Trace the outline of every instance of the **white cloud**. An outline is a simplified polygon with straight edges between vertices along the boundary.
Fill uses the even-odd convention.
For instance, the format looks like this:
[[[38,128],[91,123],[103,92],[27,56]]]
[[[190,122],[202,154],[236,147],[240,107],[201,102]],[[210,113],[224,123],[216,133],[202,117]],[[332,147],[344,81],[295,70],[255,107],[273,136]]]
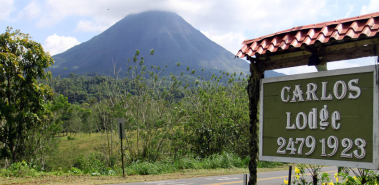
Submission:
[[[52,26],[69,16],[76,16],[85,17],[93,19],[96,24],[111,26],[114,23],[118,21],[127,15],[133,13],[138,13],[144,11],[153,9],[164,10],[165,8],[166,1],[148,1],[140,0],[142,1],[128,0],[111,0],[113,1],[105,0],[47,0],[45,4],[46,10],[46,15],[36,24],[40,27],[47,27]]]
[[[14,1],[15,0],[0,0],[0,21],[3,21],[9,19],[8,17],[13,10],[15,9],[13,5]]]
[[[273,0],[267,7],[267,0],[237,0],[233,1],[227,0],[210,1],[198,0],[193,0],[189,1],[185,0],[162,0],[158,1],[144,0],[135,1],[135,0],[73,0],[47,0],[45,6],[46,12],[42,19],[38,21],[37,26],[42,27],[53,26],[60,21],[68,17],[79,17],[83,20],[76,24],[76,31],[88,31],[99,32],[107,28],[124,17],[129,14],[152,10],[159,10],[172,11],[177,13],[196,28],[203,31],[203,33],[211,33],[211,39],[226,48],[233,53],[237,52],[242,41],[237,39],[252,38],[291,28],[296,22],[305,21],[309,24],[314,22],[318,17],[328,15],[332,8],[325,7],[326,0],[312,1],[314,0],[294,0],[289,2],[282,0]],[[231,36],[234,40],[226,39],[226,38]]]
[[[347,60],[340,61],[330,62],[327,63],[327,68],[328,70],[332,70],[350,68],[358,67],[363,66],[374,65],[377,61],[377,57],[365,57],[363,58],[362,58]],[[283,73],[287,75],[301,74],[304,73],[317,72],[317,70],[315,66],[300,66],[296,67],[293,67],[280,69],[274,70],[277,72]]]
[[[377,59],[377,57],[364,57],[366,58],[362,58],[347,60],[333,62],[329,62],[327,67],[328,67],[329,70],[340,69],[357,67],[364,66],[373,65],[376,63]]]
[[[228,0],[207,1],[201,0],[162,0],[158,1],[144,0],[79,0],[46,0],[44,4],[42,15],[37,24],[40,27],[53,27],[54,25],[67,18],[73,19],[77,21],[73,28],[78,32],[93,32],[98,33],[106,29],[124,17],[130,14],[151,10],[160,10],[176,12],[194,27],[199,30],[209,38],[235,54],[241,47],[241,42],[246,39],[251,39],[291,28],[295,26],[299,26],[349,17],[352,14],[356,14],[358,3],[351,5],[337,1],[332,2],[324,0],[315,1],[311,0],[293,0],[289,1],[281,0],[272,0],[269,2],[266,0],[236,0],[232,1]],[[282,69],[284,73],[288,74],[310,72],[316,72],[315,67],[301,66],[303,67]],[[372,0],[367,5],[362,7],[361,13],[370,13],[379,9],[379,0]],[[358,62],[346,63],[342,62],[339,66],[350,66]],[[55,52],[56,53],[61,52],[74,44]],[[332,63],[327,67],[332,68],[335,63]],[[72,43],[79,43],[77,40]]]
[[[232,32],[226,33],[218,31],[201,31],[204,35],[210,39],[218,44],[223,46],[226,49],[232,52],[238,51],[241,47],[242,45],[241,46],[242,41],[247,39],[242,33],[238,32]]]
[[[300,66],[296,67],[292,67],[280,69],[274,70],[274,71],[288,75],[299,74],[314,72],[317,72],[317,68],[316,70],[315,66]]]
[[[52,55],[53,55],[61,53],[74,46],[80,44],[80,43],[76,38],[72,37],[59,36],[55,34],[54,35],[48,36],[45,41],[44,47],[45,51],[51,52],[49,53]]]
[[[257,0],[253,1],[247,0],[238,0],[234,1],[224,0],[219,1],[211,1],[214,3],[209,5],[209,9],[203,13],[205,16],[193,16],[186,12],[183,12],[183,17],[193,23],[202,30],[213,31],[224,31],[228,32],[232,31],[234,32],[238,31],[242,33],[242,31],[259,32],[260,36],[272,33],[293,27],[294,23],[298,21],[310,21],[311,24],[317,17],[325,5],[325,0],[315,1],[308,0],[280,1],[281,0],[272,1],[268,7],[266,0]],[[295,6],[296,4],[296,8],[292,8]]]
[[[370,1],[369,5],[365,6],[367,5],[362,6],[361,11],[361,15],[365,14],[374,13],[372,12],[377,12],[379,9],[379,0],[370,0]]]
[[[347,18],[351,16],[349,15],[353,12],[354,8],[354,5],[348,5],[349,9],[346,13],[344,17],[345,18]]]
[[[33,1],[28,4],[28,5],[24,7],[22,11],[20,11],[18,15],[18,19],[31,19],[35,18],[40,14],[41,10],[39,5],[34,1]]]

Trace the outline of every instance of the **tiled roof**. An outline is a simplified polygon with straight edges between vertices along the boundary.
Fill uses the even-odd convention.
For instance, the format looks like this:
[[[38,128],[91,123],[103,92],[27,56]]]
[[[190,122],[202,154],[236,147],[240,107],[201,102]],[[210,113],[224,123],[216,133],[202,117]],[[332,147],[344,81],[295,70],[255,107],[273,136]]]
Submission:
[[[282,50],[286,50],[292,47],[298,48],[304,45],[312,45],[317,42],[325,43],[331,40],[342,40],[346,38],[357,38],[362,36],[367,37],[372,37],[377,34],[379,26],[379,12],[355,17],[343,19],[327,22],[297,27],[261,37],[254,39],[243,41],[243,46],[236,55],[237,57],[241,58],[247,56],[253,56],[257,54],[264,54],[269,52],[273,53]]]

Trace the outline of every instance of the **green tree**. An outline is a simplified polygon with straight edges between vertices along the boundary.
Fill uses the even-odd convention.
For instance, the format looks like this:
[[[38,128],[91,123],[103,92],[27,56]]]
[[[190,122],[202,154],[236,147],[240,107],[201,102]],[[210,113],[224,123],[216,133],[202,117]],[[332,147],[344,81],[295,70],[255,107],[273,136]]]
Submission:
[[[49,86],[39,83],[37,79],[47,80],[52,75],[44,70],[53,64],[53,59],[49,54],[45,52],[40,44],[32,40],[28,34],[24,34],[17,30],[13,31],[9,26],[4,33],[0,35],[0,141],[3,145],[1,149],[1,154],[0,158],[9,158],[14,162],[21,160],[25,152],[23,147],[27,144],[28,136],[34,129],[43,125],[43,123],[50,115],[46,101],[52,98],[52,92]]]
[[[58,133],[64,131],[64,127],[70,120],[72,116],[72,105],[68,102],[67,98],[60,94],[60,95],[54,97],[53,101],[51,102],[50,109],[53,113],[53,117],[54,117],[53,121],[54,129],[54,133],[52,134]]]

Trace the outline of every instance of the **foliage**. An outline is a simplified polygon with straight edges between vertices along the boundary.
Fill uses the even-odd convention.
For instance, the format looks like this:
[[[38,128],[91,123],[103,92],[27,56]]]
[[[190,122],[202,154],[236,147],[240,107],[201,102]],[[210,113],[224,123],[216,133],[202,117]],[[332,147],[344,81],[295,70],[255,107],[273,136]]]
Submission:
[[[229,151],[243,156],[247,156],[249,152],[248,145],[249,140],[248,109],[248,100],[245,92],[246,82],[244,78],[242,81],[234,82],[235,74],[232,74],[226,84],[221,84],[220,80],[222,76],[218,77],[214,75],[207,81],[203,81],[199,82],[195,89],[190,89],[185,92],[184,105],[182,109],[187,111],[189,118],[183,130],[190,131],[186,133],[186,138],[192,146],[192,150],[198,155],[203,157],[224,151]]]
[[[79,169],[75,167],[71,167],[69,171],[69,173],[78,175],[82,174],[82,171]]]
[[[169,159],[153,162],[141,161],[137,161],[125,166],[125,170],[128,175],[137,175],[135,174],[144,175],[172,173],[184,169],[207,169],[230,168],[245,168],[249,160],[248,158],[241,158],[234,154],[228,153],[224,153],[222,154],[216,154],[206,158],[199,158],[192,156],[186,156],[179,159]],[[100,160],[104,159],[97,153],[92,153],[88,155],[78,155],[74,165],[66,170],[57,169],[53,175],[62,175],[67,174],[77,175],[88,174],[92,176],[107,175],[118,175],[122,174],[121,165],[113,168],[105,167],[103,162]],[[0,176],[5,177],[27,177],[31,176],[34,177],[47,174],[47,173],[38,169],[32,165],[29,165],[24,161],[19,163],[14,163],[7,169],[2,169],[0,172]]]
[[[82,170],[84,174],[93,174],[91,173],[107,174],[110,169],[107,168],[104,163],[103,158],[100,154],[96,153],[90,153],[90,154],[86,156],[82,154],[78,156],[78,157],[74,165],[74,167],[78,167],[77,168]]]
[[[312,177],[312,181],[307,183],[305,171],[306,166],[302,164],[301,164],[297,167],[295,167],[295,175],[292,180],[292,184],[301,185],[311,185],[314,183],[314,179]],[[320,170],[322,168],[315,167],[317,168],[311,168],[312,176],[317,178],[317,184],[322,184],[329,183],[330,181],[329,174],[324,172],[325,173],[321,173]]]
[[[246,81],[242,75],[233,74],[220,71],[219,75],[205,76],[202,71],[196,71],[188,67],[182,72],[180,63],[176,63],[176,69],[171,75],[162,77],[160,75],[167,68],[161,68],[157,66],[146,67],[144,57],[140,57],[138,49],[132,59],[127,61],[128,73],[120,75],[118,67],[118,61],[113,62],[114,72],[113,77],[90,76],[79,76],[72,73],[69,78],[55,78],[51,80],[42,79],[38,82],[50,85],[55,93],[52,100],[45,102],[45,110],[51,113],[44,121],[46,131],[38,136],[44,138],[44,152],[40,152],[37,156],[38,160],[31,158],[26,161],[33,161],[41,170],[50,171],[56,171],[73,174],[88,174],[94,176],[120,174],[121,164],[121,150],[124,150],[125,163],[128,174],[156,174],[172,172],[182,169],[242,168],[247,166],[249,162],[249,117],[248,98],[246,92]],[[69,142],[80,142],[83,134],[88,133],[90,138],[95,131],[95,136],[100,136],[99,143],[92,153],[85,153],[76,146],[66,147],[55,150],[58,139]],[[118,131],[117,118],[124,118],[127,132],[124,147],[120,149],[120,140],[116,136]],[[258,167],[275,167],[282,163],[258,162]]]
[[[335,178],[337,179],[337,183],[334,184],[336,185],[344,184],[347,185],[361,185],[365,184],[370,185],[377,185],[379,181],[379,175],[373,171],[372,170],[362,169],[357,169],[349,168],[348,167],[347,172],[350,171],[356,176],[350,176],[349,173],[341,172],[337,174],[335,174]],[[344,182],[338,182],[338,178],[340,177]]]
[[[39,152],[40,146],[45,144],[39,140],[45,135],[49,136],[50,127],[49,123],[50,115],[46,101],[50,99],[52,95],[52,91],[48,85],[39,83],[37,79],[47,80],[52,75],[44,70],[54,62],[49,53],[45,53],[41,45],[30,38],[29,35],[21,33],[19,30],[13,31],[8,27],[5,33],[0,35],[0,129],[0,142],[4,144],[1,149],[1,153],[0,158],[9,158],[14,162],[20,161],[23,157],[31,157],[35,155]]]
[[[12,163],[9,168],[5,169],[2,169],[0,172],[0,176],[7,177],[26,177],[31,176],[33,177],[38,176],[38,171],[34,168],[29,165],[24,161],[20,162],[14,163]]]
[[[221,154],[215,154],[205,158],[200,158],[192,156],[186,156],[176,160],[165,160],[154,162],[145,162],[137,161],[132,163],[128,166],[126,170],[128,175],[140,174],[141,175],[158,174],[174,172],[179,170],[186,169],[206,169],[229,168],[245,168],[249,160],[248,158],[241,158],[234,154],[225,152]]]
[[[127,60],[128,72],[125,78],[115,70],[114,77],[93,77],[72,75],[66,79],[53,79],[50,84],[57,92],[86,92],[91,102],[82,103],[81,107],[87,107],[90,111],[88,124],[80,123],[81,119],[74,120],[82,115],[82,110],[77,114],[67,113],[69,119],[63,128],[67,132],[76,132],[83,131],[87,133],[100,130],[103,135],[102,151],[105,157],[105,161],[109,161],[109,157],[114,155],[114,141],[112,133],[117,129],[115,119],[122,116],[125,120],[127,130],[135,132],[127,132],[126,147],[127,159],[132,161],[141,160],[159,160],[162,155],[179,156],[190,152],[202,157],[225,151],[236,153],[242,156],[247,156],[249,152],[248,147],[249,130],[248,119],[248,108],[246,90],[246,81],[241,75],[227,73],[220,71],[220,76],[213,75],[208,77],[203,75],[202,71],[197,73],[188,67],[185,72],[180,71],[180,63],[175,64],[179,75],[174,75],[176,71],[167,77],[160,77],[160,74],[166,69],[155,66],[148,67],[144,66],[145,60],[142,56],[140,59],[138,50],[131,60]],[[61,84],[72,84],[66,86]],[[200,74],[196,78],[195,74]],[[80,102],[71,102],[76,104]]]
[[[326,185],[364,185],[362,184],[371,185],[375,185],[378,183],[379,179],[379,175],[374,172],[370,170],[364,169],[360,169],[346,168],[348,172],[344,172],[336,173],[334,176],[334,180],[331,179],[329,174],[324,172],[321,173],[319,169],[318,173],[317,178],[318,179],[317,184]],[[310,182],[307,181],[305,171],[305,165],[299,164],[299,168],[295,167],[295,175],[292,180],[292,184],[299,185],[311,185],[313,184],[313,180]],[[356,176],[350,176],[349,174],[349,170],[353,172]],[[284,184],[288,184],[288,180],[284,179]]]

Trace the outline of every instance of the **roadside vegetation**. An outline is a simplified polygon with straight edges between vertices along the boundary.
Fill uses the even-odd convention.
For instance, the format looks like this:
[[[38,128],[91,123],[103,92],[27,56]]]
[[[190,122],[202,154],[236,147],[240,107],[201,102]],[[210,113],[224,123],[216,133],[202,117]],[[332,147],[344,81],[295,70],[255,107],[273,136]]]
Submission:
[[[35,177],[77,175],[102,176],[118,176],[122,174],[121,153],[124,149],[125,169],[126,175],[146,175],[171,173],[186,170],[233,169],[247,169],[249,158],[249,133],[248,100],[246,90],[246,76],[242,74],[219,72],[210,76],[176,63],[176,69],[168,76],[159,76],[168,67],[144,66],[145,60],[137,51],[131,60],[114,62],[114,76],[106,77],[97,75],[83,76],[72,74],[67,78],[54,77],[45,70],[54,62],[49,54],[44,52],[41,45],[31,40],[30,36],[8,28],[6,32],[0,35],[0,163],[1,167],[0,174],[2,182],[18,177]],[[126,137],[122,150],[118,136],[117,118],[125,118]],[[258,167],[269,168],[281,166],[283,163],[260,162]],[[117,65],[122,62],[126,62],[129,68],[127,74],[120,74]],[[150,55],[154,55],[154,50],[150,50]]]

